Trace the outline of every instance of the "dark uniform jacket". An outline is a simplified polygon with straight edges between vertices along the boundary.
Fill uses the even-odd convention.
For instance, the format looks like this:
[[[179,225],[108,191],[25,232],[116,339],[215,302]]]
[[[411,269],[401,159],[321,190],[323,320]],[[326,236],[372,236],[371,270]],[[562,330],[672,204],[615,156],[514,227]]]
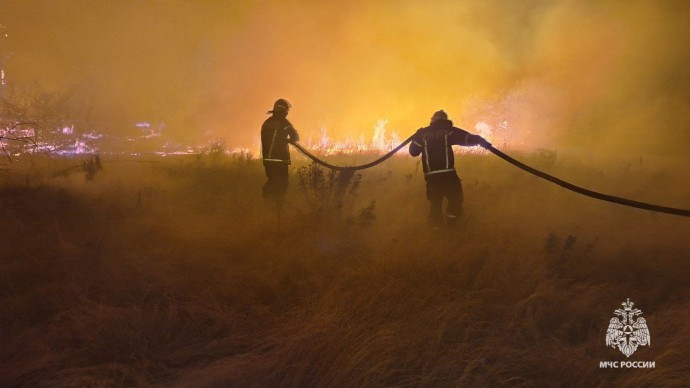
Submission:
[[[263,123],[261,130],[262,153],[264,165],[268,163],[280,163],[291,164],[288,146],[289,141],[295,142],[299,141],[299,135],[292,125],[287,119],[285,115],[274,114]]]
[[[422,158],[423,170],[426,176],[433,174],[454,171],[454,156],[452,148],[453,145],[469,146],[481,144],[482,139],[480,136],[471,134],[461,129],[454,127],[452,121],[442,119],[433,122],[430,126],[419,129],[414,136],[412,143],[410,144],[409,151],[412,156],[418,156],[421,152]]]

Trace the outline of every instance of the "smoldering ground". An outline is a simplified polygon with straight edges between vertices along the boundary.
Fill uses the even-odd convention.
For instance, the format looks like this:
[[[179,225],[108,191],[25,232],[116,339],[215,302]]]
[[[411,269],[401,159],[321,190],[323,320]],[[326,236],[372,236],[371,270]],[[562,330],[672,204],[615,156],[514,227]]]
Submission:
[[[103,159],[103,167],[89,181],[79,168],[59,176],[65,165],[35,159],[33,174],[2,190],[2,338],[0,372],[3,385],[306,386],[446,386],[643,384],[671,386],[683,384],[689,334],[687,315],[689,257],[686,219],[600,202],[576,195],[513,168],[490,155],[458,155],[458,167],[465,186],[467,214],[457,230],[431,231],[426,225],[427,205],[420,168],[411,157],[395,157],[385,164],[344,180],[297,160],[292,168],[288,204],[279,220],[272,206],[259,197],[264,178],[260,161],[200,156],[143,163]],[[606,188],[616,194],[681,206],[687,197],[687,179],[678,179],[651,164],[625,163],[596,168],[565,156],[547,160],[539,153],[518,155],[526,162],[589,186]],[[606,347],[604,338],[612,313],[628,297],[644,312],[652,334],[652,346],[640,348],[633,357],[657,362],[654,370],[601,372],[598,361],[623,357],[618,350]]]

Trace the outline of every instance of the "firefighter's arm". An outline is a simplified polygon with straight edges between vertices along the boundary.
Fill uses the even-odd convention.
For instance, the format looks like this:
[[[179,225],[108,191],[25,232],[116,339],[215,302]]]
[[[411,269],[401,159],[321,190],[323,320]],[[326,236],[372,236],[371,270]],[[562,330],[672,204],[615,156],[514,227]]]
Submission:
[[[454,128],[453,132],[449,138],[449,139],[453,145],[470,146],[474,146],[478,145],[487,148],[492,145],[487,140],[482,137],[478,135],[472,134],[464,130],[458,128]]]
[[[415,157],[421,154],[422,150],[422,145],[420,142],[420,136],[417,135],[419,131],[417,133],[413,138],[410,144],[409,149],[409,153],[414,157]]]
[[[484,148],[488,148],[491,147],[491,143],[482,137],[478,135],[473,134],[469,134],[468,139],[468,145],[478,145]]]
[[[288,135],[288,141],[291,143],[295,143],[299,141],[299,135],[295,128],[290,124],[284,129],[287,131]]]

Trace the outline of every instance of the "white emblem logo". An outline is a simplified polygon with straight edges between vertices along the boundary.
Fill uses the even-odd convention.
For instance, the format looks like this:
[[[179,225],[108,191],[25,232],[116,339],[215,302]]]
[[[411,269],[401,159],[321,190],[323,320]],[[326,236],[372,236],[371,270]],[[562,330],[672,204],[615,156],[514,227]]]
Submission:
[[[627,301],[622,303],[623,309],[615,309],[614,314],[618,316],[611,319],[608,328],[606,336],[606,346],[617,347],[627,358],[637,350],[638,346],[646,346],[650,345],[650,333],[646,321],[643,317],[635,318],[643,312],[638,309],[633,309],[634,304],[628,298]],[[622,321],[618,318],[622,318]]]

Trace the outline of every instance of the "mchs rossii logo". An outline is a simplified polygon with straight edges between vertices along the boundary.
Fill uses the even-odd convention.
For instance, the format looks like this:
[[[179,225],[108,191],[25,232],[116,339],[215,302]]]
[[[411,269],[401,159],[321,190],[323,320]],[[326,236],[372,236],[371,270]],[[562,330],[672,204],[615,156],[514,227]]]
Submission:
[[[633,308],[634,304],[629,298],[621,304],[623,308],[619,308],[614,311],[615,316],[610,320],[605,339],[605,343],[607,347],[616,348],[628,358],[641,346],[650,346],[651,342],[651,338],[650,331],[645,318],[641,317],[642,313],[641,309]],[[655,368],[655,361],[600,361],[600,368]]]

